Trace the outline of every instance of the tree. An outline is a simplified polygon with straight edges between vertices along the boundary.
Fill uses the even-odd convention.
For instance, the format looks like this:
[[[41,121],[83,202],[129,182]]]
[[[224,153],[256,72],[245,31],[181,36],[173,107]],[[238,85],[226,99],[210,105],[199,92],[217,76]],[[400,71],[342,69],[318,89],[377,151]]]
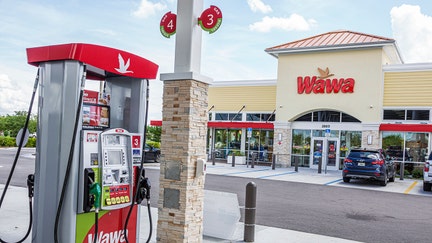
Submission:
[[[27,111],[15,111],[15,114],[13,115],[0,116],[0,131],[3,131],[4,135],[14,137],[16,136],[20,129],[24,127],[27,115]],[[36,132],[37,122],[37,116],[33,115],[31,115],[28,128],[30,133],[32,133]]]
[[[147,138],[146,139],[150,141],[159,142],[161,141],[161,134],[162,130],[161,127],[153,126],[147,126],[147,129],[146,134]]]

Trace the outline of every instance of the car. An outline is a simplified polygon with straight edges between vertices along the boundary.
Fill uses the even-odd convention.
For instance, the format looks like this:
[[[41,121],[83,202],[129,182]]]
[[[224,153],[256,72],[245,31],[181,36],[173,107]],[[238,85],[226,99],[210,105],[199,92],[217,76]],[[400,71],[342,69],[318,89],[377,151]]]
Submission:
[[[160,149],[154,147],[147,144],[145,144],[145,148],[144,155],[145,155],[144,162],[153,162],[158,163],[160,159]]]
[[[351,179],[364,179],[380,181],[379,182],[381,186],[386,186],[388,181],[394,182],[396,173],[395,166],[394,162],[391,159],[389,155],[388,157],[382,149],[352,149],[349,154],[344,161],[344,165],[342,173],[343,180],[345,183],[349,183]]]
[[[424,164],[423,175],[423,191],[431,191],[432,181],[432,167],[431,169],[432,161],[432,151]]]

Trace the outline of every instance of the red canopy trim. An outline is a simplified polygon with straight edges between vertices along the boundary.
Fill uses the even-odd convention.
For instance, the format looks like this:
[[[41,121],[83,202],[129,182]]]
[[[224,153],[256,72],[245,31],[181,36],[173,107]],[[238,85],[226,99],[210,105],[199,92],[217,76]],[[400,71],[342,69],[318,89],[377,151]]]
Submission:
[[[274,124],[269,122],[270,123],[264,122],[233,122],[213,121],[209,121],[208,123],[208,127],[215,128],[242,128],[263,129],[274,129]],[[160,120],[151,120],[150,123],[151,126],[162,126],[162,121]]]
[[[128,52],[108,47],[91,44],[75,43],[65,44],[37,47],[31,48],[27,48],[27,53],[28,63],[37,67],[42,62],[66,60],[76,60],[111,73],[122,76],[126,76],[134,78],[151,79],[155,79],[158,71],[158,65],[146,59]]]
[[[379,128],[380,131],[397,131],[416,132],[432,132],[432,125],[430,124],[381,124]]]

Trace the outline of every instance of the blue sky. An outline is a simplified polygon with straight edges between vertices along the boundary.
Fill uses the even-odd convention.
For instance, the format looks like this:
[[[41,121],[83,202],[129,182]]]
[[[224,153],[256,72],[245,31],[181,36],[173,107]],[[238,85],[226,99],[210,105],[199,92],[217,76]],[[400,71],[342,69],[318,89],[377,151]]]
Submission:
[[[277,59],[265,53],[264,49],[270,47],[327,32],[342,29],[377,35],[396,39],[403,58],[406,63],[419,62],[432,62],[432,0],[330,0],[326,1],[318,0],[204,0],[204,9],[212,5],[218,6],[223,14],[223,22],[218,31],[212,34],[203,33],[201,73],[215,80],[239,80],[276,79]],[[78,42],[96,44],[120,49],[139,55],[159,64],[159,73],[170,73],[174,71],[174,59],[175,35],[169,39],[162,36],[159,30],[159,24],[162,17],[168,11],[177,12],[177,0],[93,0],[89,1],[77,0],[0,0],[0,115],[11,114],[15,111],[28,109],[36,68],[27,64],[26,48],[39,46]],[[157,79],[150,82],[150,120],[161,119],[162,95],[163,83]]]

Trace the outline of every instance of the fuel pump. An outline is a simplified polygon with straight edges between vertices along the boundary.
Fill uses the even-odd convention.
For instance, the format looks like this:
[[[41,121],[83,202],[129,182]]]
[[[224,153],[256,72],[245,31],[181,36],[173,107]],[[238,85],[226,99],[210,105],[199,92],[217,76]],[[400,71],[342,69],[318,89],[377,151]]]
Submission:
[[[26,133],[28,126],[35,97],[37,89],[39,82],[39,69],[38,69],[34,84],[33,90],[27,115],[23,130],[20,137],[17,136],[17,139],[19,139],[17,151],[6,183],[0,199],[0,209],[1,209],[6,193],[7,193],[10,182],[15,170],[21,151],[22,147],[26,145],[24,144]],[[29,203],[29,211],[30,219],[28,229],[24,237],[16,242],[20,243],[25,241],[30,234],[31,228],[33,221],[33,212],[32,208],[33,208],[32,202],[34,194],[34,174],[29,174],[27,180],[28,193]],[[0,243],[8,243],[6,242],[0,236]]]
[[[133,206],[145,198],[149,199],[150,182],[146,179],[142,163],[144,157],[145,131],[148,102],[148,79],[156,78],[158,66],[143,58],[127,52],[107,47],[80,43],[66,44],[31,48],[27,49],[28,62],[41,70],[41,82],[39,96],[36,167],[34,188],[35,192],[34,220],[32,237],[34,242],[138,242],[140,207]],[[85,80],[96,80],[102,82],[103,89],[96,91],[83,90],[82,85]]]

